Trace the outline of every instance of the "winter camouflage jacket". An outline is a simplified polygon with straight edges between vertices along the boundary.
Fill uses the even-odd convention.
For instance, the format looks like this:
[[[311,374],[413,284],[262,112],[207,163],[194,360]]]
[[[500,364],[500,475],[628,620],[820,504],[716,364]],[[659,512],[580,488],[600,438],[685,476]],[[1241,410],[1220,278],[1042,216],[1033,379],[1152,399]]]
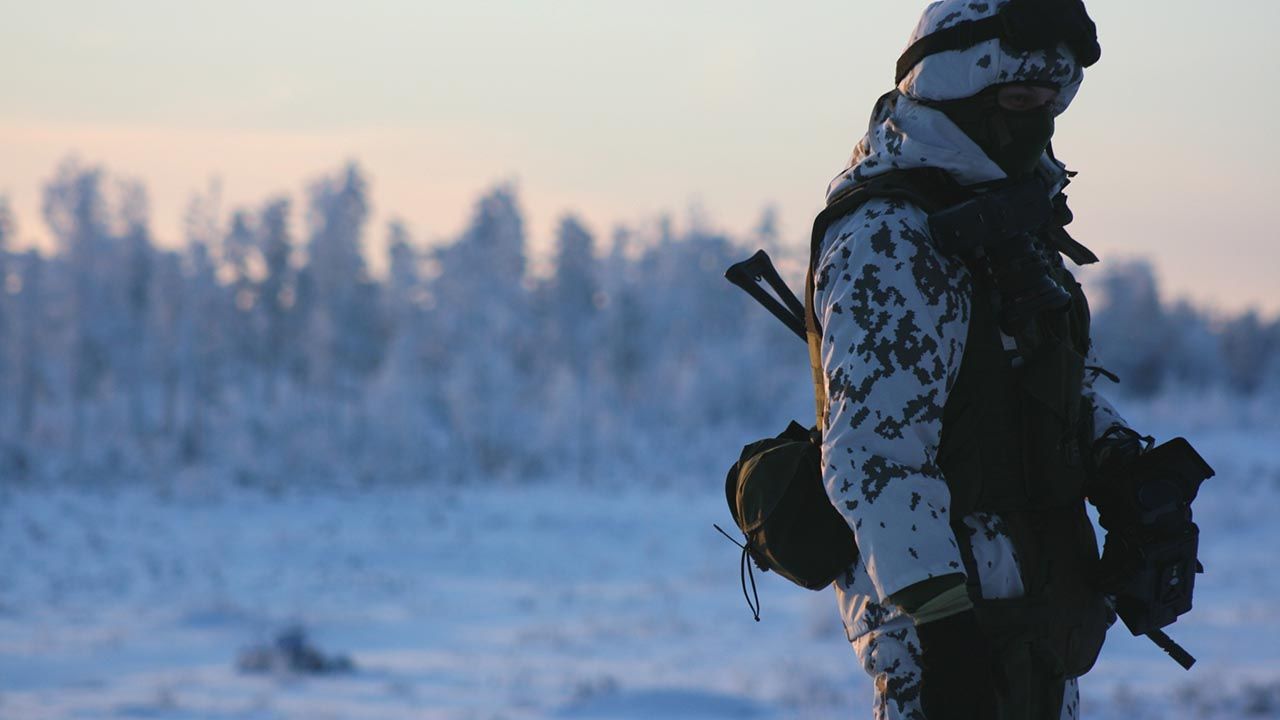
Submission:
[[[854,529],[861,558],[836,584],[848,637],[855,642],[902,615],[885,598],[927,578],[964,571],[947,511],[950,503],[947,485],[934,463],[942,429],[942,410],[959,371],[966,340],[973,291],[968,270],[960,260],[939,255],[931,241],[926,214],[914,204],[873,199],[828,228],[814,271],[823,280],[814,297],[817,317],[824,330],[821,360],[827,387],[828,417],[823,446],[823,480],[830,499]],[[1077,92],[1083,73],[1065,47],[1053,52],[1009,53],[995,40],[964,50],[928,56],[875,108],[868,133],[856,146],[848,168],[829,185],[829,199],[853,183],[896,169],[940,167],[964,186],[1002,179],[1005,173],[943,114],[915,101],[966,98],[996,83],[1046,81],[1061,87],[1053,110],[1062,113]],[[970,532],[984,597],[1016,597],[1022,594],[1016,556],[997,515],[977,513],[962,520]],[[991,15],[1000,3],[945,3],[930,6],[911,40],[958,21]],[[1086,374],[1085,395],[1093,409],[1097,436],[1123,421],[1093,387],[1094,376]],[[1040,170],[1053,181],[1052,195],[1066,183],[1065,166],[1045,155]]]

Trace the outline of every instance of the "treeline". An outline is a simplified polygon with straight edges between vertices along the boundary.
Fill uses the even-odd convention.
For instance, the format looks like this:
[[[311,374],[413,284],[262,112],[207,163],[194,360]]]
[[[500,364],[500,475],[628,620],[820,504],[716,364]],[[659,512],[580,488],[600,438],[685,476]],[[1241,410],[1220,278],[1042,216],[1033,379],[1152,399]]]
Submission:
[[[1118,391],[1130,396],[1151,397],[1172,388],[1187,390],[1221,390],[1244,397],[1280,392],[1280,318],[1266,319],[1254,310],[1230,317],[1200,309],[1184,301],[1168,303],[1161,300],[1157,279],[1151,265],[1144,261],[1104,263],[1098,272],[1092,297],[1100,307],[1094,313],[1093,337],[1105,364],[1123,380]]]
[[[11,248],[16,230],[6,202],[0,203],[0,482],[82,481],[235,482],[273,487],[302,483],[450,482],[568,476],[585,481],[676,481],[732,460],[735,445],[813,414],[805,350],[786,330],[720,277],[725,267],[759,247],[767,247],[797,285],[803,259],[779,246],[770,213],[750,237],[732,238],[693,222],[678,230],[666,219],[645,227],[616,229],[605,244],[571,214],[558,223],[551,273],[535,278],[529,271],[524,222],[513,187],[500,185],[477,200],[466,230],[446,244],[423,249],[402,222],[388,224],[385,277],[372,276],[365,261],[370,188],[356,165],[315,180],[306,194],[303,228],[293,227],[290,197],[224,214],[211,194],[192,200],[181,249],[158,248],[149,228],[145,190],[97,168],[66,162],[43,188],[43,215],[56,246],[48,254]],[[1255,393],[1280,386],[1280,327],[1252,315],[1216,320],[1186,305],[1161,305],[1149,267],[1131,263],[1106,272],[1099,281],[1110,303],[1096,314],[1097,335],[1107,361],[1132,393],[1151,395],[1172,384]]]

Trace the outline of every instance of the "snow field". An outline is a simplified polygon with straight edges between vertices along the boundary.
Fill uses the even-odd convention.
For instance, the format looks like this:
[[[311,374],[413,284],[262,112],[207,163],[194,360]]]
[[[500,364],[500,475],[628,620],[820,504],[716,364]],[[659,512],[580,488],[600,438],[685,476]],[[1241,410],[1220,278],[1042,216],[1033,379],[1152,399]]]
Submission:
[[[512,487],[332,489],[309,494],[298,485],[275,495],[204,480],[179,478],[167,489],[0,489],[0,719],[125,718],[272,720],[280,718],[700,718],[848,718],[869,716],[870,684],[843,638],[832,594],[802,591],[771,575],[759,575],[763,622],[753,623],[739,588],[738,551],[710,527],[729,524],[719,477],[711,472],[676,484],[617,479],[590,486],[565,482]],[[1115,627],[1096,669],[1082,682],[1085,718],[1280,718],[1280,572],[1275,568],[1280,502],[1280,426],[1265,411],[1172,398],[1128,410],[1130,422],[1162,439],[1185,433],[1218,471],[1196,502],[1206,574],[1199,581],[1195,611],[1169,631],[1200,660],[1187,674],[1147,641]],[[237,652],[295,622],[305,625],[322,651],[351,655],[357,671],[334,676],[241,675],[234,668]]]

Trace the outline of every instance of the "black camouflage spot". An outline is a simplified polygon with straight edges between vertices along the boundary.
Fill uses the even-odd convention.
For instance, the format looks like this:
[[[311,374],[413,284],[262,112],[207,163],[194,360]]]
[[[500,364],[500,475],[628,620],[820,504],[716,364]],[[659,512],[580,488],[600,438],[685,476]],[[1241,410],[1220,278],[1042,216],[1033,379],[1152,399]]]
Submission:
[[[943,406],[937,402],[938,390],[934,388],[910,401],[905,408],[906,413],[905,417],[909,418],[917,422],[925,422],[938,421],[942,420]]]
[[[901,156],[903,143],[905,138],[904,134],[895,129],[892,124],[883,124],[879,131],[883,139],[883,146],[886,153],[891,156],[896,157]],[[891,162],[896,168],[897,164],[891,158]]]
[[[963,13],[959,11],[955,11],[945,16],[936,23],[933,29],[933,32],[943,29],[963,17]]]
[[[860,469],[863,475],[862,488],[862,495],[868,503],[874,503],[891,481],[908,477],[912,473],[908,468],[889,461],[885,458],[873,455],[864,462]]]
[[[989,53],[980,58],[976,62],[977,66],[985,69],[989,67],[992,61],[992,57]]]
[[[885,668],[886,678],[884,697],[895,702],[898,707],[898,715],[906,715],[906,705],[914,702],[919,698],[921,691],[920,679],[912,672],[901,670],[901,661],[896,660]],[[905,637],[895,639],[905,643]]]
[[[915,511],[918,507],[923,497],[917,492],[912,492],[910,500],[910,510]],[[913,526],[913,530],[916,528]]]
[[[927,422],[941,419],[943,410],[940,404],[936,402],[937,392],[936,387],[925,394],[918,396],[907,403],[903,410],[902,418],[890,417],[883,418],[875,429],[877,434],[888,439],[900,439],[904,436],[903,431],[912,424],[919,422]]]
[[[893,240],[893,234],[886,223],[882,223],[881,228],[875,232],[870,237],[870,248],[879,255],[892,258],[895,257],[895,249],[896,245]]]
[[[815,292],[821,292],[825,290],[830,281],[830,276],[834,268],[830,265],[823,265],[818,271],[815,278]]]
[[[876,630],[893,618],[894,614],[891,609],[878,603],[871,602],[867,602],[862,613],[861,620],[865,625],[868,631]],[[845,585],[851,585],[853,581],[849,580]]]
[[[899,318],[895,328],[894,349],[899,365],[903,369],[908,369],[917,366],[926,355],[937,352],[937,344],[933,337],[924,335],[915,322],[915,311],[908,310]]]

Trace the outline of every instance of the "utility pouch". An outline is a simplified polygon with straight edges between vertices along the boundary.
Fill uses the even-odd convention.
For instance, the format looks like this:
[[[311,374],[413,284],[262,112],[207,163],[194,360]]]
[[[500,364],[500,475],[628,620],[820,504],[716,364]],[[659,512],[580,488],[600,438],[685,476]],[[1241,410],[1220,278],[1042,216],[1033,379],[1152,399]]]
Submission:
[[[1192,520],[1191,506],[1202,482],[1215,474],[1213,470],[1184,438],[1176,438],[1148,452],[1116,462],[1101,470],[1090,496],[1099,509],[1101,525],[1108,530],[1097,582],[1101,590],[1115,595],[1117,614],[1134,635],[1151,634],[1169,625],[1191,609],[1196,574],[1203,570],[1197,558],[1199,530]]]
[[[858,553],[853,532],[828,498],[821,478],[821,449],[814,432],[793,421],[783,433],[745,446],[738,461],[730,469],[726,478],[726,498],[735,522],[746,538],[746,550],[760,569],[774,572],[796,584],[811,590],[823,590],[857,560]]]
[[[1122,533],[1108,534],[1104,556],[1113,551],[1113,544],[1133,542],[1136,546],[1129,551],[1135,558],[1134,567],[1122,581],[1112,588],[1116,599],[1116,612],[1133,635],[1143,635],[1168,626],[1192,608],[1195,576],[1201,569],[1197,559],[1199,527],[1189,522],[1183,531],[1174,536],[1134,542]]]

